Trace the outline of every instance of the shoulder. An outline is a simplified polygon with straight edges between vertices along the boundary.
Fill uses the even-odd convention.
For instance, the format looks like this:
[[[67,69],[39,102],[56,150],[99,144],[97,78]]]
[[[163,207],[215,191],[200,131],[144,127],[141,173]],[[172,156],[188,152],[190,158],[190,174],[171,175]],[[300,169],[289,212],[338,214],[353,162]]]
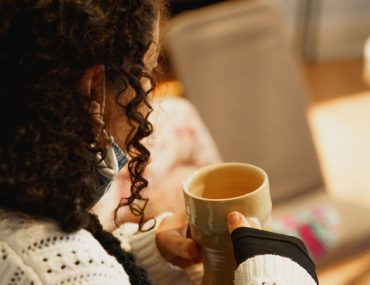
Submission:
[[[71,282],[82,282],[88,284],[129,284],[128,277],[119,263],[103,249],[99,243],[89,232],[82,230],[72,233],[65,233],[59,229],[55,223],[45,220],[34,220],[19,214],[1,211],[0,214],[0,238],[1,250],[8,256],[4,259],[0,259],[1,268],[9,267],[14,273],[17,268],[25,268],[30,275],[34,274],[39,277],[41,284],[67,284]],[[1,274],[0,283],[8,282]]]

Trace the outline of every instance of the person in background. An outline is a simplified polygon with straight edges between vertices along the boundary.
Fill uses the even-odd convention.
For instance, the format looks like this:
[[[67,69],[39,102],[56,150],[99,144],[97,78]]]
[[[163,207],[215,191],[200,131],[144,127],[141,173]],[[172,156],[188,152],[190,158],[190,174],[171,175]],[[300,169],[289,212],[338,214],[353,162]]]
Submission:
[[[148,184],[143,174],[151,156],[142,141],[153,132],[148,118],[151,108],[149,95],[155,84],[150,73],[157,63],[159,24],[163,3],[155,0],[5,0],[0,2],[0,85],[2,130],[0,136],[0,284],[191,284],[191,279],[182,269],[200,261],[200,251],[196,243],[183,235],[186,223],[183,215],[164,213],[152,219],[144,216],[148,200],[141,194]],[[236,274],[236,284],[279,284],[317,284],[313,265],[299,240],[250,228],[246,220],[237,213],[231,213],[228,220],[233,239],[238,267]],[[114,178],[126,164],[130,175],[130,184],[121,191],[109,191]],[[106,199],[113,201],[106,212],[111,224],[105,224],[98,204]],[[115,219],[119,209],[122,220]]]

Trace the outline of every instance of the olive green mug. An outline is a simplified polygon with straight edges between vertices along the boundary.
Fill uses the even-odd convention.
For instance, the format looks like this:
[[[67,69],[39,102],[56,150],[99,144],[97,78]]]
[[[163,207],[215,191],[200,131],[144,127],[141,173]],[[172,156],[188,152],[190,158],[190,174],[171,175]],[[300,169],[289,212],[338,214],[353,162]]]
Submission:
[[[271,220],[271,214],[272,206],[268,181],[268,177],[264,170],[254,165],[242,163],[221,163],[210,165],[199,169],[183,182],[183,188],[185,197],[186,211],[189,222],[192,238],[200,245],[204,267],[204,272],[203,285],[224,285],[233,284],[235,268],[235,263],[230,236],[227,227],[227,215],[232,211],[237,211],[243,214],[251,221],[264,229],[269,229]]]

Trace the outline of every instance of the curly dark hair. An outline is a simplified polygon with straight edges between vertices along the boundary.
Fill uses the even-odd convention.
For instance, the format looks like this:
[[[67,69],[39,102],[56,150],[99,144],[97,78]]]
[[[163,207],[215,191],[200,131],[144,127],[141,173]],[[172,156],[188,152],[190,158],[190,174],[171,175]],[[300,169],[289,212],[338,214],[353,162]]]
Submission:
[[[141,197],[140,191],[149,184],[142,175],[151,154],[140,141],[150,134],[152,128],[147,118],[148,114],[142,114],[138,109],[143,103],[150,107],[141,84],[142,77],[151,77],[144,65],[143,58],[153,40],[153,27],[163,3],[158,0],[1,0],[0,6],[0,94],[2,102],[0,116],[2,127],[0,134],[0,207],[20,211],[36,217],[49,217],[55,220],[65,232],[71,232],[83,228],[90,230],[107,249],[111,235],[103,234],[95,219],[88,211],[93,204],[96,190],[96,152],[104,152],[104,144],[91,149],[95,127],[83,96],[79,94],[80,78],[89,67],[99,64],[105,65],[108,83],[120,90],[116,97],[117,104],[130,92],[135,94],[127,104],[121,106],[132,128],[126,147],[131,155],[129,166],[131,177],[131,195],[124,204],[130,204]],[[112,250],[106,250],[113,255]]]

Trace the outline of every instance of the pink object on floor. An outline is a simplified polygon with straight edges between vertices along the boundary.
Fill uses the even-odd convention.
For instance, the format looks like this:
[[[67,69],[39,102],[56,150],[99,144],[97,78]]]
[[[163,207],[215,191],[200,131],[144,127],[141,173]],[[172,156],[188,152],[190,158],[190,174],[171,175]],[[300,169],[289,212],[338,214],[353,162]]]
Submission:
[[[307,209],[303,208],[300,209],[294,213],[284,216],[277,220],[273,221],[273,231],[298,237],[305,243],[310,253],[314,257],[319,257],[326,253],[329,248],[333,248],[338,242],[340,233],[340,219],[337,210],[331,207],[322,205],[318,205]]]

